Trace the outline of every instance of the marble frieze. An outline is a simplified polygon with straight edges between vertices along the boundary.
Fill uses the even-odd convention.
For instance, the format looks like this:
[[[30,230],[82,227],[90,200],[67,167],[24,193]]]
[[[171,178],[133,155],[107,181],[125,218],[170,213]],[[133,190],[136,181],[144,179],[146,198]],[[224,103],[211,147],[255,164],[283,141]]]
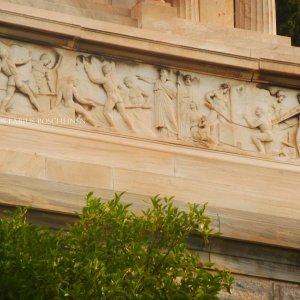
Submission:
[[[284,161],[299,162],[300,146],[300,131],[299,127],[300,109],[300,93],[296,90],[206,75],[160,65],[153,65],[111,57],[72,51],[47,47],[0,38],[0,117],[10,123],[18,120],[41,123],[47,126],[75,127],[80,130],[89,130],[101,133],[106,132],[192,147]]]

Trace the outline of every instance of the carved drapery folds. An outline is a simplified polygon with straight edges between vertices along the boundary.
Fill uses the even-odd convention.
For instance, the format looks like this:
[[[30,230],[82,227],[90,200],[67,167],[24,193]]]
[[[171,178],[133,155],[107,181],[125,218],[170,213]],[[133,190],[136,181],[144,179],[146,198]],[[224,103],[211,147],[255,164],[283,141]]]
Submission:
[[[137,137],[155,139],[187,146],[268,158],[279,160],[298,160],[300,155],[300,96],[297,91],[259,84],[220,78],[162,66],[156,66],[119,59],[60,49],[49,48],[2,39],[0,43],[0,118],[21,119],[27,121],[58,126],[62,125],[102,132],[112,131]]]
[[[239,28],[276,35],[276,11],[275,0],[235,0],[235,27]]]

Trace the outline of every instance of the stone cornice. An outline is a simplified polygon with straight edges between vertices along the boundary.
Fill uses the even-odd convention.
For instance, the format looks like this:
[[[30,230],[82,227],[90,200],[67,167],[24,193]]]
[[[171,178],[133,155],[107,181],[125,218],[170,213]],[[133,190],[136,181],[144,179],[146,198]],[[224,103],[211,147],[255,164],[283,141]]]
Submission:
[[[87,52],[132,59],[149,63],[167,65],[193,71],[225,77],[249,81],[269,83],[273,85],[297,88],[300,86],[300,56],[295,48],[285,49],[281,53],[279,49],[261,51],[243,47],[232,46],[215,41],[194,40],[183,36],[138,28],[79,17],[22,6],[3,2],[0,11],[0,35],[21,40],[28,41]]]
[[[81,140],[105,142],[117,145],[127,146],[135,148],[139,148],[162,152],[163,152],[175,155],[183,155],[194,158],[202,158],[216,161],[240,164],[246,166],[251,166],[262,167],[266,169],[281,171],[288,171],[296,174],[300,173],[300,162],[276,161],[263,157],[246,156],[244,152],[240,154],[217,151],[189,146],[183,144],[175,141],[170,142],[170,140],[160,141],[148,137],[144,138],[129,133],[125,134],[114,133],[104,129],[100,130],[78,128],[65,127],[61,125],[50,125],[18,120],[14,123],[12,118],[0,116],[0,126],[4,126],[13,127],[26,130],[26,131],[39,132],[57,135],[63,137],[72,137]]]

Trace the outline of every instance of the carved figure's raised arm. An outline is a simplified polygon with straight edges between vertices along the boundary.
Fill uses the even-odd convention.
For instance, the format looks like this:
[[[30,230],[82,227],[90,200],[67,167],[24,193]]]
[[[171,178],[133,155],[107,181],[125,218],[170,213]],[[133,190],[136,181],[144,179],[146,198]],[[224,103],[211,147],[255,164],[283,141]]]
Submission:
[[[85,60],[84,63],[84,67],[87,74],[91,82],[95,83],[96,84],[101,84],[105,83],[106,80],[104,76],[98,77],[96,77],[93,73],[91,66],[91,64],[86,62]]]
[[[136,75],[136,76],[138,79],[150,84],[154,84],[155,83],[155,79],[150,78],[139,75]]]

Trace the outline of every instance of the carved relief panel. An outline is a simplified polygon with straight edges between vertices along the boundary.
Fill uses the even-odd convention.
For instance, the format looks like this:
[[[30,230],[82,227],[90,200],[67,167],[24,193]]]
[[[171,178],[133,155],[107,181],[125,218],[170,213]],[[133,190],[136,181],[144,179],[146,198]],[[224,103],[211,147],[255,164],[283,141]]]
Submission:
[[[142,138],[148,138],[195,147],[284,161],[299,161],[300,143],[299,117],[300,113],[300,95],[298,91],[199,74],[177,69],[171,69],[167,66],[157,66],[103,56],[51,48],[9,40],[0,39],[0,113],[2,118],[13,118],[54,125],[62,125],[100,132],[110,131]]]

